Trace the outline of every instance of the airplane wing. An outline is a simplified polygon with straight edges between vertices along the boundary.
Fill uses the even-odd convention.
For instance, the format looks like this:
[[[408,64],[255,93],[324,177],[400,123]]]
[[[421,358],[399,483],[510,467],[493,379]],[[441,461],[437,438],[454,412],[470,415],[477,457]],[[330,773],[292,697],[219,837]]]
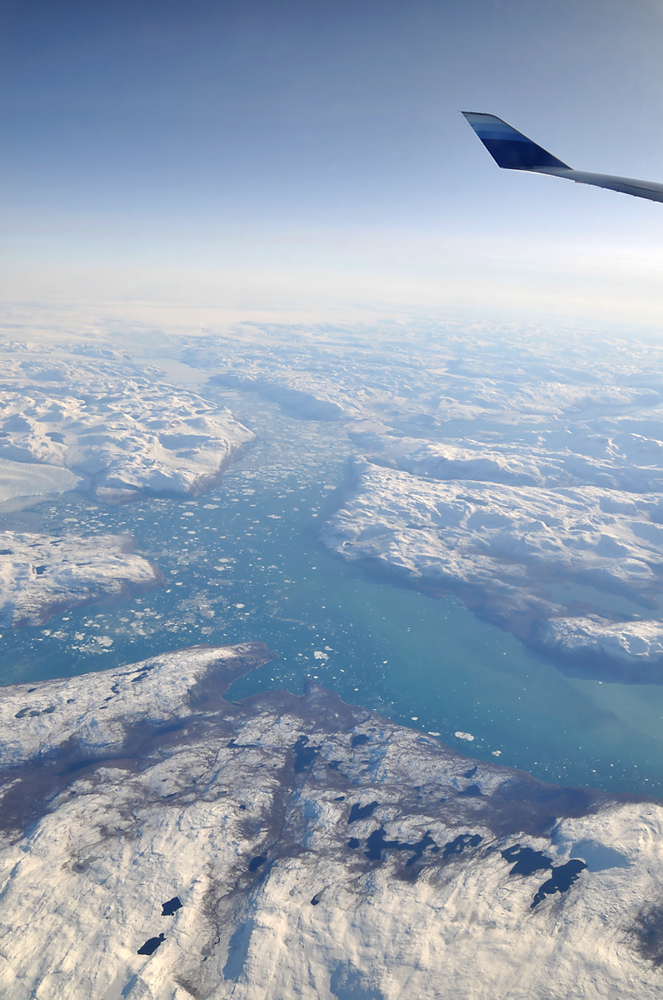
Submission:
[[[502,168],[542,173],[612,190],[655,201],[663,202],[663,185],[629,178],[578,171],[573,169],[494,115],[463,112],[466,119],[498,165]]]

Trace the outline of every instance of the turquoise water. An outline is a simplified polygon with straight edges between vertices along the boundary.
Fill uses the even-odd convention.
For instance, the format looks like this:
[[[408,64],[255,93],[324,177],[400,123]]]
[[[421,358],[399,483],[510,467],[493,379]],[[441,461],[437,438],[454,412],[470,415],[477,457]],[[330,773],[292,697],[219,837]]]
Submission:
[[[138,550],[156,562],[166,581],[163,587],[113,606],[88,607],[53,617],[45,626],[4,632],[0,679],[5,683],[35,680],[111,667],[190,644],[262,640],[280,657],[233,685],[233,698],[282,685],[298,693],[309,676],[339,693],[345,700],[375,708],[396,721],[436,734],[457,750],[528,770],[547,781],[663,795],[663,756],[660,743],[663,689],[574,680],[525,649],[511,636],[475,618],[453,598],[438,600],[366,576],[323,549],[317,537],[324,518],[342,502],[347,461],[352,449],[339,425],[289,420],[272,405],[239,393],[216,392],[261,438],[226,475],[221,488],[192,502],[149,501],[109,508],[70,493],[3,517],[8,528],[89,534],[124,531],[136,537]],[[458,730],[474,735],[472,743],[453,736]]]

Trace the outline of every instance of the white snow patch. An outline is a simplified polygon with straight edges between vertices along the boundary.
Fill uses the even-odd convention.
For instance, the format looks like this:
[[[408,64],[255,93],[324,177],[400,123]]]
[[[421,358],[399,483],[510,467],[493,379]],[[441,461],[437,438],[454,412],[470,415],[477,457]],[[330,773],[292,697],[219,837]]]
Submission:
[[[32,533],[5,531],[0,533],[0,625],[32,625],[45,622],[56,609],[73,607],[90,602],[117,598],[132,589],[156,585],[160,579],[158,572],[148,560],[130,551],[130,538],[105,534],[84,538],[68,534],[54,536]]]

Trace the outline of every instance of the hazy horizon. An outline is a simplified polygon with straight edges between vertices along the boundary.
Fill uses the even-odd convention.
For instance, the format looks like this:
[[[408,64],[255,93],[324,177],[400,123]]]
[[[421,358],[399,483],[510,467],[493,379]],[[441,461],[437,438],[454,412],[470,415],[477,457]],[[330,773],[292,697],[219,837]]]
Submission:
[[[655,126],[661,113],[660,61],[663,15],[655,3],[558,2],[378,3],[84,3],[6,3],[0,13],[3,147],[0,168],[4,192],[1,303],[20,303],[150,303],[305,321],[397,315],[533,322],[658,329],[663,222],[663,207],[626,196],[498,169],[461,118],[462,109],[497,113],[575,167],[663,181],[663,138]]]

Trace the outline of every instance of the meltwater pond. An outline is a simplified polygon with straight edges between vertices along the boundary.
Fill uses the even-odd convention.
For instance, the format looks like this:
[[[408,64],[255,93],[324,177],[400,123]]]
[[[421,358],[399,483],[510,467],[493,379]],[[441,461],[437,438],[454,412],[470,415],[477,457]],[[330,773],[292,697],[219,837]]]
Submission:
[[[340,425],[293,420],[252,394],[204,390],[232,408],[260,437],[226,473],[220,488],[194,501],[145,501],[111,508],[70,493],[2,516],[8,529],[79,533],[126,532],[136,537],[138,550],[156,563],[165,578],[164,587],[112,606],[93,606],[56,615],[44,626],[3,632],[0,681],[6,684],[104,669],[191,644],[263,640],[280,657],[233,685],[231,698],[281,686],[299,693],[308,677],[338,692],[347,701],[378,710],[394,720],[433,734],[458,750],[528,770],[546,781],[663,795],[663,757],[661,739],[663,688],[606,684],[567,677],[502,631],[478,620],[453,598],[437,600],[364,575],[325,550],[318,541],[319,527],[342,500],[350,445]]]

